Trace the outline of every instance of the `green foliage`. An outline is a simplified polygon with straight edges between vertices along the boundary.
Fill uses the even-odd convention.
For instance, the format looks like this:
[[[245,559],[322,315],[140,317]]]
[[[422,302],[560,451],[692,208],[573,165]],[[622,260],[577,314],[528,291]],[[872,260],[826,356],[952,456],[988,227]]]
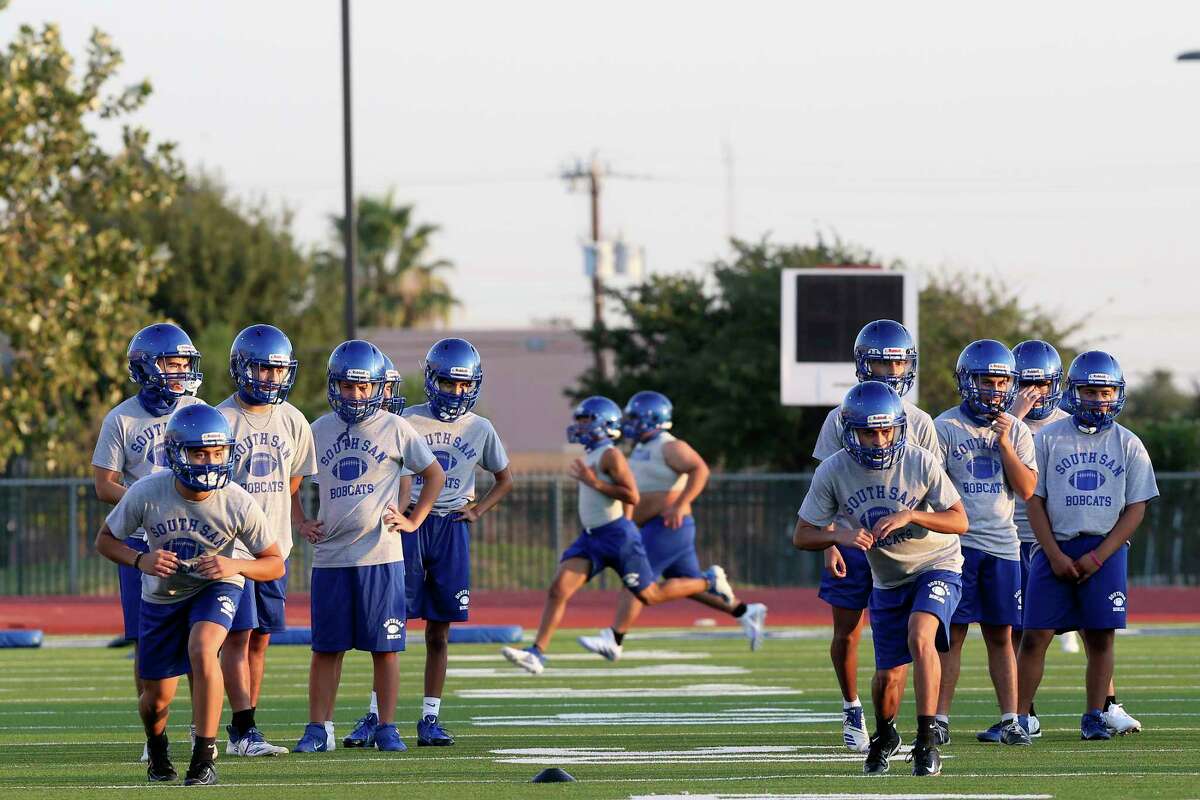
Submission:
[[[397,205],[392,192],[379,196],[361,196],[356,206],[357,268],[355,287],[356,322],[363,327],[410,328],[448,320],[453,307],[459,303],[439,273],[454,266],[450,261],[429,256],[433,236],[440,230],[437,225],[415,223],[413,205]],[[332,216],[331,220],[338,248],[318,255],[319,273],[322,279],[318,293],[329,302],[343,302],[344,290],[342,279],[344,217]]]
[[[1126,404],[1119,421],[1139,435],[1146,447],[1157,472],[1200,470],[1200,385],[1194,385],[1190,394],[1177,387],[1169,370],[1158,369],[1154,371],[1135,388],[1128,390]]]
[[[13,351],[0,386],[0,466],[22,453],[35,453],[48,470],[85,468],[91,448],[81,447],[90,427],[126,390],[124,351],[131,333],[152,320],[146,300],[166,276],[166,254],[106,221],[118,216],[154,212],[171,206],[183,172],[170,144],[152,144],[146,130],[125,124],[119,150],[109,154],[98,145],[94,128],[97,119],[121,120],[139,109],[151,92],[147,81],[113,92],[108,87],[121,63],[121,55],[104,33],[93,32],[85,66],[78,75],[73,57],[65,49],[56,25],[35,29],[23,25],[0,57],[0,232],[0,335]]]
[[[782,471],[808,471],[813,465],[810,454],[828,409],[785,407],[779,403],[779,314],[781,271],[788,268],[811,268],[831,264],[870,264],[871,253],[836,240],[832,245],[820,239],[812,246],[735,242],[733,259],[714,261],[705,277],[655,275],[645,283],[622,292],[610,292],[629,321],[624,328],[583,333],[589,343],[601,342],[612,354],[615,368],[612,378],[601,382],[590,369],[570,392],[574,398],[603,393],[622,403],[637,390],[655,389],[676,400],[676,430],[712,462],[729,469],[758,468]],[[1044,311],[1022,305],[1016,296],[996,282],[965,275],[943,274],[932,278],[920,294],[920,369],[922,406],[936,413],[959,402],[952,370],[963,345],[976,338],[997,338],[1011,346],[1027,338],[1044,338],[1056,344],[1066,362],[1076,354],[1066,343],[1079,325],[1060,321]],[[848,361],[852,342],[846,343]]]

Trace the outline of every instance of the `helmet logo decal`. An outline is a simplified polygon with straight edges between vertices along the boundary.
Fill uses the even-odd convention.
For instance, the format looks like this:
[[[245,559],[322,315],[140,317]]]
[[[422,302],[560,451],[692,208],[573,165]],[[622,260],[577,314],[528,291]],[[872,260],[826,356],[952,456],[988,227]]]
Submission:
[[[201,440],[205,446],[215,446],[224,445],[228,442],[226,438],[221,432],[204,432],[201,436]]]
[[[1023,380],[1042,380],[1047,378],[1044,370],[1039,368],[1030,368],[1021,370],[1020,377]]]
[[[892,347],[886,347],[882,349],[882,357],[888,359],[902,359],[906,358],[906,354],[904,348]]]
[[[351,368],[344,371],[344,380],[354,382],[371,382],[371,374],[369,370],[355,368]]]
[[[448,373],[451,377],[467,379],[472,379],[472,371],[468,368],[460,366],[452,366],[448,371]]]
[[[287,366],[290,364],[290,360],[286,354],[271,353],[268,357],[268,363],[274,365]]]
[[[866,422],[868,428],[879,428],[892,427],[894,424],[894,417],[892,413],[868,414]]]
[[[987,369],[989,373],[1007,374],[1011,372],[1009,365],[1002,363],[989,363]]]
[[[180,355],[192,356],[196,356],[199,354],[197,349],[193,346],[189,344],[179,344],[176,349],[176,353]]]
[[[1088,373],[1087,378],[1089,383],[1117,383],[1117,381],[1110,375],[1106,373]]]

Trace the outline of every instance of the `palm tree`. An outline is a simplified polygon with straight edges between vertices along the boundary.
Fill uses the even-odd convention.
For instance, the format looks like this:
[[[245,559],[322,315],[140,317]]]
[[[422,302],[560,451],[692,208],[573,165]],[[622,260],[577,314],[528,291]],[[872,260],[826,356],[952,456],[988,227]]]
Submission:
[[[441,229],[437,225],[413,222],[413,205],[397,205],[392,190],[381,196],[362,195],[357,201],[356,228],[358,250],[356,280],[356,314],[358,324],[365,327],[421,327],[448,322],[452,309],[460,303],[439,273],[454,266],[448,259],[431,259],[429,251],[432,236]],[[331,220],[339,240],[344,223],[344,217],[333,215]],[[341,254],[328,254],[328,261],[340,263]]]

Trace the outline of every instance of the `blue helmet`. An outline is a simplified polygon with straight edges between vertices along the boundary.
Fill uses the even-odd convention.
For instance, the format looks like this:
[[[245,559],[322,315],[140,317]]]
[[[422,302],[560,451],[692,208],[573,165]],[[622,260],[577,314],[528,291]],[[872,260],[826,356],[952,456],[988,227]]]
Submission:
[[[567,442],[583,444],[589,450],[604,441],[620,439],[622,410],[609,398],[597,395],[586,398],[575,407],[573,413],[574,423],[567,428]]]
[[[890,320],[877,320],[869,323],[861,329],[854,343],[854,356],[857,377],[860,382],[875,380],[887,383],[901,396],[905,395],[911,388],[916,377],[918,355],[916,345],[909,331],[900,323]],[[907,361],[907,368],[900,376],[873,376],[869,364],[870,360],[895,361]]]
[[[384,387],[387,378],[384,357],[376,346],[367,341],[357,339],[344,342],[334,349],[329,358],[327,372],[327,392],[329,404],[338,417],[348,424],[365,421],[381,408],[383,403]],[[360,399],[343,398],[338,385],[339,381],[371,384],[371,392],[368,397]]]
[[[188,488],[200,492],[220,489],[228,483],[234,470],[232,447],[235,443],[229,423],[219,411],[205,403],[200,402],[181,408],[172,415],[167,425],[164,438],[168,463],[176,478]],[[188,456],[188,449],[218,446],[226,448],[225,457],[220,464],[192,464]]]
[[[470,342],[459,338],[445,338],[435,343],[428,352],[425,359],[425,391],[431,409],[436,417],[444,421],[452,421],[470,411],[475,405],[479,397],[483,376],[480,354]],[[465,392],[459,393],[443,391],[438,384],[439,378],[455,381],[466,381],[472,384]]]
[[[645,432],[669,430],[672,426],[672,404],[665,395],[654,391],[640,391],[633,395],[626,404],[621,423],[621,433],[627,438],[638,441]]]
[[[883,470],[893,466],[906,444],[907,424],[906,414],[899,394],[888,384],[878,381],[867,381],[849,389],[841,405],[842,445],[860,465],[868,469]],[[860,443],[857,432],[864,429],[895,428],[891,444],[881,447],[873,447]]]
[[[1064,396],[1064,409],[1071,413],[1078,425],[1089,428],[1102,429],[1111,424],[1120,413],[1125,403],[1125,383],[1122,370],[1116,358],[1104,351],[1089,351],[1080,354],[1073,360],[1067,374],[1067,386]],[[1113,401],[1100,402],[1082,399],[1079,389],[1087,386],[1099,387],[1110,386],[1117,389],[1117,396]]]
[[[391,358],[384,354],[386,381],[385,386],[386,390],[383,405],[384,410],[397,415],[402,415],[407,400],[401,390],[402,376],[396,368]]]
[[[166,413],[173,408],[179,398],[186,395],[195,395],[204,376],[197,369],[201,355],[185,332],[176,325],[168,323],[156,323],[142,329],[132,338],[127,352],[128,368],[130,380],[138,384],[161,407],[162,413]],[[158,362],[162,357],[182,357],[188,358],[187,371],[167,373],[160,368]],[[171,384],[180,384],[180,389],[173,389]]]
[[[1049,416],[1059,404],[1062,397],[1062,380],[1063,370],[1060,356],[1054,347],[1042,340],[1027,340],[1014,347],[1012,352],[1015,360],[1019,386],[1048,381],[1050,385],[1048,394],[1044,395],[1028,412],[1026,416],[1032,420],[1042,420]]]
[[[284,403],[295,381],[298,364],[290,340],[280,329],[268,324],[255,324],[244,329],[236,336],[231,347],[229,361],[229,372],[238,387],[239,395],[243,401],[252,405],[271,405]],[[271,368],[283,367],[286,371],[279,382],[259,380],[258,375],[259,366]]]
[[[960,395],[974,414],[983,417],[993,417],[1009,408],[1017,392],[1017,381],[1016,362],[1012,352],[1001,342],[989,339],[982,339],[970,343],[959,356],[956,367],[957,381]],[[980,388],[978,378],[985,375],[1006,376],[1010,379],[1006,390],[1002,391]]]

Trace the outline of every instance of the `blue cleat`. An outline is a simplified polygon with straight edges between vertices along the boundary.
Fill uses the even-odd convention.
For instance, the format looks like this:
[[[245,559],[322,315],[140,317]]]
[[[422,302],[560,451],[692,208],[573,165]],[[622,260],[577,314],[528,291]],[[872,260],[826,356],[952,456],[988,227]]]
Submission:
[[[1107,740],[1111,739],[1111,735],[1105,722],[1102,713],[1096,709],[1083,715],[1081,719],[1081,740]]]
[[[455,744],[452,735],[441,726],[436,715],[425,715],[417,724],[418,746],[449,746]]]
[[[374,734],[375,744],[376,748],[380,751],[389,752],[403,752],[408,750],[406,745],[401,739],[395,724],[380,724],[375,730]]]
[[[308,723],[302,736],[296,745],[295,752],[300,753],[311,753],[332,751],[336,748],[333,738],[327,732],[325,726],[320,723]]]
[[[1005,727],[1004,722],[997,722],[984,731],[981,731],[976,734],[977,741],[988,743],[999,743],[1002,737],[1002,733]]]
[[[343,739],[343,746],[349,748],[374,747],[376,731],[379,724],[378,716],[372,711],[357,720],[356,726],[350,734]]]

